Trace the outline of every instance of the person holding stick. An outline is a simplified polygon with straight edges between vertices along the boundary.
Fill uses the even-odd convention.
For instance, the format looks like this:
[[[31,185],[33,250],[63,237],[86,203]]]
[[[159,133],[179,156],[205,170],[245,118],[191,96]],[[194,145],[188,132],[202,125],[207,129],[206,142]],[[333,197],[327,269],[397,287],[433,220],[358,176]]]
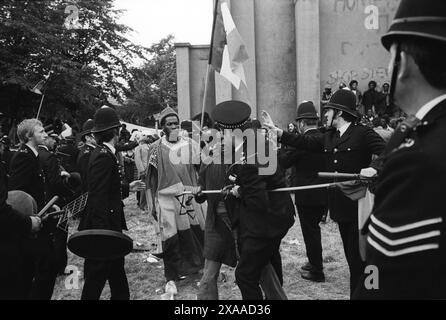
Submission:
[[[373,154],[379,155],[384,151],[385,143],[381,137],[370,128],[355,124],[358,115],[356,111],[356,96],[349,90],[340,90],[333,94],[328,103],[324,106],[327,123],[330,128],[323,136],[313,136],[297,134],[291,134],[276,127],[268,113],[263,110],[262,115],[264,125],[276,133],[281,143],[300,149],[325,154],[326,158],[328,171],[334,172],[359,173],[362,168],[369,166]],[[364,264],[360,257],[359,246],[358,219],[358,202],[348,198],[338,189],[330,189],[329,194],[329,207],[331,218],[338,224],[350,273],[350,295],[355,289],[364,268]]]

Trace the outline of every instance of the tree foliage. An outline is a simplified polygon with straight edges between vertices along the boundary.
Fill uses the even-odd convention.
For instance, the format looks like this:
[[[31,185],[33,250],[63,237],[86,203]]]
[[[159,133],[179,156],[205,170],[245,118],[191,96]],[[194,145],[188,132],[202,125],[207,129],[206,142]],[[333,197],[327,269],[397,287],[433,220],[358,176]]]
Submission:
[[[173,35],[169,35],[158,43],[152,45],[148,50],[150,54],[150,59],[139,68],[133,68],[131,71],[132,76],[129,82],[129,89],[127,93],[127,101],[119,110],[124,119],[131,122],[143,125],[151,125],[153,121],[150,120],[150,116],[159,112],[163,109],[168,106],[175,108],[177,104],[176,71],[176,59]]]
[[[0,85],[16,84],[24,88],[32,88],[48,74],[52,73],[45,86],[45,111],[50,112],[66,107],[72,110],[82,110],[92,114],[93,110],[106,102],[109,96],[122,101],[127,84],[132,78],[132,64],[136,57],[144,60],[145,48],[133,44],[126,38],[126,34],[131,31],[128,27],[117,22],[121,11],[114,9],[112,0],[78,0],[70,3],[62,0],[30,1],[1,0],[0,5]],[[68,4],[74,4],[79,10],[79,22],[81,29],[67,29],[64,25],[69,14],[64,12]]]

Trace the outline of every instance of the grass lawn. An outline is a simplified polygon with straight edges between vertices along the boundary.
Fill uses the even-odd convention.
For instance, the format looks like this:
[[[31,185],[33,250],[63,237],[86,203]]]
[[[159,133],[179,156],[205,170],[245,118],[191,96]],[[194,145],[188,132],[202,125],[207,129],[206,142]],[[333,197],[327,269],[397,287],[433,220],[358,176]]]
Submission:
[[[302,279],[299,272],[300,268],[306,261],[305,249],[298,217],[296,223],[284,239],[281,246],[284,276],[284,288],[290,300],[349,299],[349,274],[337,225],[331,221],[321,225],[322,229],[323,254],[326,279],[326,283],[314,283]],[[153,264],[145,262],[150,252],[133,252],[126,257],[126,270],[130,288],[131,299],[142,300],[159,300],[165,286],[162,261]],[[152,218],[146,214],[142,214],[136,205],[135,195],[131,195],[125,202],[127,222],[129,228],[128,235],[133,239],[135,248],[152,248],[156,243],[155,232]],[[79,300],[83,283],[83,260],[69,252],[69,259],[68,264],[77,267],[80,272],[79,289],[66,289],[66,277],[62,276],[57,279],[53,299],[62,300]],[[226,276],[226,281],[219,281],[219,292],[221,300],[236,300],[241,299],[240,291],[234,282],[234,270],[224,266],[222,270]],[[197,285],[201,276],[197,274],[177,283],[178,293],[175,297],[176,300],[195,300],[198,289]],[[102,295],[102,299],[109,299],[110,293],[107,283]],[[70,229],[70,233],[75,231]]]

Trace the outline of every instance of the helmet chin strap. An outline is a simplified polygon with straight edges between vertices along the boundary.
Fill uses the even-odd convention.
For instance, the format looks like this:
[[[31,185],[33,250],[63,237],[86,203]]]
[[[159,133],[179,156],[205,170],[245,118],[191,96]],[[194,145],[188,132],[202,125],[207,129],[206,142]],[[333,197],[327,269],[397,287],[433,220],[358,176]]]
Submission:
[[[395,106],[395,99],[394,94],[395,96],[397,77],[398,75],[401,58],[401,45],[398,43],[397,45],[395,58],[392,72],[390,88],[389,97],[390,104],[394,104]]]

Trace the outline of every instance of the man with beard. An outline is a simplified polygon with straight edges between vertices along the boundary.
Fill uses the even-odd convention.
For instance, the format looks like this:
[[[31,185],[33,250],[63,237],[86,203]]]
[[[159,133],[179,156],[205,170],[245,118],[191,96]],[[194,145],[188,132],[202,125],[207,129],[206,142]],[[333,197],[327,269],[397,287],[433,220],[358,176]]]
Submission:
[[[282,144],[294,147],[298,150],[306,150],[316,152],[325,153],[327,169],[331,172],[354,173],[359,173],[364,166],[369,166],[373,155],[380,155],[386,146],[383,140],[373,129],[360,125],[355,124],[357,119],[356,104],[356,97],[351,91],[339,90],[333,95],[328,104],[324,107],[327,124],[331,129],[321,136],[297,135],[291,134],[275,127],[271,118],[267,112],[262,113],[264,125],[276,132]],[[339,228],[350,273],[350,294],[352,294],[364,269],[364,264],[360,257],[359,248],[358,217],[358,201],[354,201],[348,198],[338,189],[330,189],[329,194],[329,209],[332,219],[338,223]]]
[[[164,273],[168,286],[175,287],[175,281],[184,279],[185,275],[196,273],[203,267],[204,260],[203,255],[203,242],[205,218],[205,208],[196,202],[193,196],[176,197],[185,190],[191,190],[198,185],[197,173],[194,164],[199,164],[199,159],[195,161],[200,154],[200,146],[186,137],[179,135],[179,118],[176,112],[169,107],[160,112],[160,123],[165,134],[161,139],[151,144],[149,150],[149,158],[146,179],[148,202],[149,209],[155,217],[159,231],[159,243],[158,250],[162,250],[162,256],[164,263]]]

